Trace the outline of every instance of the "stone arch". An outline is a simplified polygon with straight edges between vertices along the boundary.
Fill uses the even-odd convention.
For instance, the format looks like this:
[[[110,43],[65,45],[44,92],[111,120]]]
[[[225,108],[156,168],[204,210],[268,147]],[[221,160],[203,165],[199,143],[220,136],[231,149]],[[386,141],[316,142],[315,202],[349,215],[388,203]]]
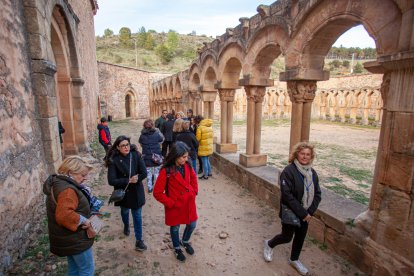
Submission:
[[[209,56],[205,58],[203,63],[202,64],[201,83],[203,86],[203,91],[212,91],[216,89],[214,87],[217,81],[217,66],[215,60],[213,56],[209,55]]]
[[[270,66],[277,57],[282,53],[282,49],[285,49],[288,38],[283,28],[277,25],[268,25],[255,33],[249,40],[246,50],[247,54],[243,66],[243,74],[246,75],[250,74],[252,78],[261,79],[268,79],[270,75]]]
[[[82,87],[84,82],[80,77],[77,49],[74,36],[77,17],[74,17],[65,1],[57,1],[57,5],[48,5],[45,10],[50,14],[45,17],[50,18],[50,24],[46,26],[40,26],[41,22],[37,17],[27,17],[28,32],[29,40],[29,49],[34,73],[32,78],[34,83],[39,83],[34,89],[41,130],[46,162],[50,173],[54,173],[61,159],[60,146],[57,129],[57,121],[60,119],[66,131],[63,136],[63,149],[64,155],[76,154],[80,151],[87,149],[86,124],[84,118],[84,107],[82,103]],[[24,8],[29,10],[30,6]]]
[[[198,65],[194,63],[190,68],[189,73],[189,87],[190,91],[198,91],[201,81],[200,78],[200,72],[199,67]]]
[[[244,58],[243,50],[240,45],[236,43],[233,43],[226,46],[221,52],[219,58],[218,77],[221,82],[221,87],[226,88],[239,88],[238,82],[240,78],[240,74],[242,69],[242,62]]]
[[[396,51],[399,38],[399,33],[394,31],[400,28],[401,22],[401,12],[396,4],[390,0],[381,1],[381,6],[374,0],[353,2],[350,6],[348,1],[315,1],[309,4],[301,12],[298,19],[293,26],[293,37],[288,50],[286,62],[286,68],[304,68],[316,70],[323,70],[324,58],[327,53],[337,38],[352,27],[362,24],[369,34],[375,40],[378,56],[390,54]],[[384,16],[378,16],[379,13]]]

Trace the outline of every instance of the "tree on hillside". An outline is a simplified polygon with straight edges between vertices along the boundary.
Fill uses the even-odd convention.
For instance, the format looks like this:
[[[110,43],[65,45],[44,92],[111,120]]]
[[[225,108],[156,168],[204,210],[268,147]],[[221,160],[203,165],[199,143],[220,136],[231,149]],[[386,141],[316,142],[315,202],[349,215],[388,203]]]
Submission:
[[[139,47],[143,48],[146,42],[147,37],[147,33],[145,28],[143,25],[138,32],[137,43],[138,47]]]
[[[358,62],[354,67],[354,71],[352,72],[357,73],[362,73],[363,71],[363,66],[362,64]]]
[[[169,31],[167,35],[167,39],[166,46],[173,52],[177,49],[179,41],[179,37],[178,33],[173,30],[169,30]]]
[[[113,35],[115,33],[110,29],[108,28],[104,30],[104,37],[109,37]]]
[[[174,56],[174,52],[165,44],[167,43],[160,43],[155,49],[155,51],[158,57],[161,59],[162,63],[166,64],[170,62],[173,58]]]
[[[130,29],[126,27],[122,27],[119,32],[119,40],[122,45],[126,47],[128,47],[132,45],[131,38],[131,31]]]
[[[146,38],[145,42],[144,47],[146,50],[153,50],[155,46],[155,43],[152,33],[147,32],[146,34]]]

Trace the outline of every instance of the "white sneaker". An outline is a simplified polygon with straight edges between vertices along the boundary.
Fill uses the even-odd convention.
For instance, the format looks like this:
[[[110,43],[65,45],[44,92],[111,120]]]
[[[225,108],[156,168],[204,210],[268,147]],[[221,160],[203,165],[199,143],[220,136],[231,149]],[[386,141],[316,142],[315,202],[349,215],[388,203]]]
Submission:
[[[268,245],[268,241],[270,240],[264,240],[264,249],[263,253],[265,261],[270,262],[272,261],[273,257],[273,249]]]
[[[289,261],[290,265],[296,269],[299,273],[301,275],[306,275],[308,274],[308,270],[299,260],[293,261],[292,262],[289,258]]]

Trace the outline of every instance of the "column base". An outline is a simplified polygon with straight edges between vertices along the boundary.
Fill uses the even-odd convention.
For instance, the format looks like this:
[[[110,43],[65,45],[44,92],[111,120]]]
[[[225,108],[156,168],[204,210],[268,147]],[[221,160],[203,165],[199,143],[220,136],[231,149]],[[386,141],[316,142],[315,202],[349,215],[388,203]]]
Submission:
[[[236,153],[237,151],[237,144],[233,144],[227,143],[229,144],[223,144],[217,143],[216,146],[216,152],[219,153]]]
[[[267,155],[263,154],[255,154],[249,155],[242,153],[239,157],[239,162],[242,166],[247,167],[254,167],[263,166],[267,165]]]

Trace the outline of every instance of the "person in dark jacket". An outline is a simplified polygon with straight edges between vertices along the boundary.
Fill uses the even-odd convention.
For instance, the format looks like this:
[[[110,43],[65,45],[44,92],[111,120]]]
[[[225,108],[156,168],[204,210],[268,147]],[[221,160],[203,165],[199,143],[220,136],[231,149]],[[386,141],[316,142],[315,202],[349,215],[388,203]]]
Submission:
[[[185,249],[189,255],[194,255],[194,250],[190,242],[191,236],[196,227],[198,217],[196,207],[196,197],[198,193],[198,187],[197,176],[188,162],[189,148],[182,142],[178,141],[173,144],[171,151],[168,154],[154,188],[154,195],[155,199],[164,205],[165,213],[165,224],[170,226],[170,232],[176,258],[179,262],[184,262],[186,258],[181,249],[182,245]],[[179,234],[180,224],[186,224],[181,241]]]
[[[158,128],[162,133],[164,123],[166,122],[168,113],[167,110],[162,110],[162,114],[159,118],[155,120],[155,128]]]
[[[113,146],[110,150],[106,162],[108,169],[108,183],[116,189],[127,189],[124,198],[120,201],[115,203],[115,206],[121,206],[121,215],[124,226],[124,233],[127,237],[130,233],[129,226],[129,214],[131,209],[133,219],[135,238],[136,238],[135,249],[138,251],[145,251],[147,248],[142,238],[142,208],[145,203],[145,195],[142,182],[147,176],[147,171],[142,156],[137,150],[135,145],[131,146],[129,137],[121,135],[115,141]]]
[[[282,204],[286,205],[300,219],[300,227],[295,226],[288,224],[282,222],[282,233],[269,240],[264,240],[264,256],[265,260],[270,262],[273,257],[273,248],[278,245],[290,242],[294,235],[291,254],[289,262],[301,275],[307,275],[308,270],[299,260],[299,256],[307,233],[308,225],[317,209],[321,200],[321,193],[318,176],[316,172],[311,166],[315,156],[314,146],[306,142],[302,142],[295,145],[289,158],[289,165],[285,167],[280,176],[280,181],[281,193],[279,217],[282,218]]]
[[[70,156],[65,159],[58,169],[58,174],[49,176],[43,186],[43,192],[47,195],[46,202],[50,247],[50,251],[57,256],[67,256],[68,266],[68,275],[94,275],[94,261],[92,249],[95,233],[90,223],[91,211],[90,195],[82,183],[87,179],[88,174],[92,168],[88,163],[78,156]]]
[[[65,133],[65,130],[62,123],[60,122],[62,121],[58,121],[58,125],[59,137],[61,145],[63,142],[62,134]]]
[[[111,141],[111,136],[110,131],[108,126],[108,122],[106,118],[104,117],[102,117],[100,121],[101,123],[97,125],[98,133],[99,131],[99,143],[103,146],[105,151],[105,155],[104,159],[105,161],[108,155],[108,152],[112,144]]]
[[[170,149],[173,143],[173,131],[174,121],[175,123],[174,117],[172,114],[168,114],[167,117],[167,121],[164,123],[162,131],[163,134],[165,139],[163,144],[162,147],[162,155],[165,157]]]
[[[144,121],[143,128],[141,134],[139,138],[139,142],[142,148],[142,152],[144,161],[146,166],[147,174],[147,180],[148,192],[152,194],[153,186],[158,176],[161,167],[161,163],[156,163],[152,158],[154,154],[161,156],[161,149],[160,145],[164,139],[162,135],[154,126],[154,122],[150,119]]]
[[[190,123],[189,121],[185,121],[182,126],[183,130],[183,132],[179,133],[176,138],[177,141],[181,141],[185,143],[189,148],[190,149],[189,154],[190,159],[191,157],[191,163],[195,173],[197,173],[196,171],[196,167],[197,153],[199,144],[194,133],[190,130]]]
[[[196,115],[193,119],[192,132],[193,132],[195,136],[197,132],[197,128],[198,128],[200,123],[204,118],[200,115]],[[197,157],[199,165],[198,174],[202,174],[203,172],[201,156],[196,155],[198,156]]]

